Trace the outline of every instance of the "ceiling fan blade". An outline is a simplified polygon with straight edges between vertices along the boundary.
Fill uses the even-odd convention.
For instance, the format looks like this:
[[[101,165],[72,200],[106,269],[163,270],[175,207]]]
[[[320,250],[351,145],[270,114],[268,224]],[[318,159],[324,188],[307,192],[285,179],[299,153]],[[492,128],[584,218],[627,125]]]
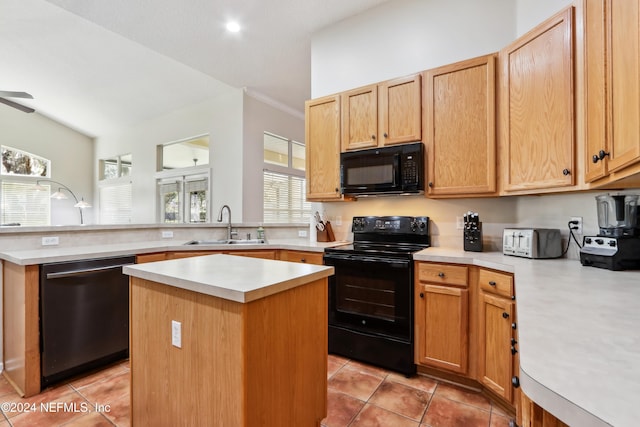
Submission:
[[[34,109],[17,103],[4,98],[0,97],[0,103],[7,105],[20,110],[27,113],[32,113],[35,111]]]
[[[33,99],[33,96],[28,93],[24,92],[6,91],[0,91],[0,97],[19,98],[24,98]]]

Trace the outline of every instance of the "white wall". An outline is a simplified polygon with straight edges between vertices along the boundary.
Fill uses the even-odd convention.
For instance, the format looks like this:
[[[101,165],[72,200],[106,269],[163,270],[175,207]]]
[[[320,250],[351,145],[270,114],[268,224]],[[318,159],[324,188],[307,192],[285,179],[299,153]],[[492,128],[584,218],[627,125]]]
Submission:
[[[155,181],[156,167],[156,149],[157,145],[205,134],[210,134],[210,155],[209,164],[212,176],[211,198],[213,211],[211,217],[215,219],[217,208],[223,204],[231,206],[234,214],[233,221],[242,221],[242,171],[242,115],[243,93],[241,89],[230,88],[227,92],[220,96],[201,103],[181,108],[167,114],[138,124],[132,128],[124,129],[116,134],[98,137],[96,141],[96,160],[129,153],[132,153],[133,210],[132,223],[156,223],[156,199],[157,193]]]
[[[313,35],[312,42],[312,98],[318,97],[365,85],[497,51],[515,38],[515,4],[513,0],[395,0],[329,27]]]
[[[93,139],[71,129],[36,112],[28,114],[0,104],[0,144],[20,149],[51,160],[51,178],[69,187],[78,198],[83,198],[88,202],[95,206],[94,191],[94,172]],[[79,210],[72,206],[76,203],[71,196],[63,190],[69,200],[51,200],[51,225],[80,224]],[[84,210],[85,223],[93,223],[95,207]]]
[[[245,94],[243,103],[244,111],[243,133],[244,149],[243,157],[244,171],[244,178],[242,190],[244,211],[244,221],[257,222],[263,222],[263,179],[262,175],[264,166],[263,143],[263,135],[265,131],[304,143],[304,119],[302,115],[296,115],[274,106],[252,96]]]
[[[557,12],[572,4],[573,0],[516,0],[516,32],[517,36],[522,35]]]

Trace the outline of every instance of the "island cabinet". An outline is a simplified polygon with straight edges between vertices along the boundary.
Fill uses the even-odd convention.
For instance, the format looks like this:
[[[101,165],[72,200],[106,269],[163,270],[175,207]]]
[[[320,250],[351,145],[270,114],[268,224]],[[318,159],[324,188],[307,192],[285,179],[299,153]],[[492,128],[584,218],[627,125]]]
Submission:
[[[305,101],[305,136],[307,187],[306,192],[306,198],[310,201],[333,201],[342,199],[340,184],[340,96],[336,95]]]
[[[502,185],[502,192],[510,194],[520,194],[556,191],[566,191],[575,185],[575,180],[574,46],[573,7],[569,7],[544,22],[499,52],[499,66],[500,96],[499,108]]]
[[[518,406],[519,413],[518,416],[518,426],[523,427],[570,427],[561,421],[538,405],[523,393],[520,393],[520,402]]]
[[[468,268],[464,266],[420,262],[417,269],[415,288],[415,357],[416,363],[466,375],[468,368],[469,324],[468,318],[469,310]]]
[[[423,132],[427,155],[427,195],[433,197],[487,196],[496,194],[496,162],[495,87],[496,83],[495,70],[496,55],[488,55],[425,71],[423,75]]]
[[[318,426],[326,416],[327,382],[327,342],[328,314],[327,277],[333,272],[331,267],[287,263],[219,254],[206,257],[187,258],[126,267],[124,272],[131,275],[131,299],[130,314],[131,416],[132,426],[159,425],[245,426]]]
[[[585,136],[586,145],[585,154],[585,182],[591,182],[596,186],[640,174],[640,4],[637,0],[623,1],[599,0],[584,0],[582,14],[584,21],[584,51],[585,59],[584,76],[586,125]]]
[[[517,372],[517,361],[515,357],[517,353],[517,341],[515,313],[515,298],[513,278],[511,274],[499,272],[487,269],[480,269],[478,276],[479,306],[478,314],[479,334],[478,374],[479,380],[483,385],[499,396],[514,404],[514,372]]]
[[[421,141],[422,134],[421,113],[421,74],[417,74],[347,91],[340,94],[342,105],[342,151],[354,150],[403,143]]]

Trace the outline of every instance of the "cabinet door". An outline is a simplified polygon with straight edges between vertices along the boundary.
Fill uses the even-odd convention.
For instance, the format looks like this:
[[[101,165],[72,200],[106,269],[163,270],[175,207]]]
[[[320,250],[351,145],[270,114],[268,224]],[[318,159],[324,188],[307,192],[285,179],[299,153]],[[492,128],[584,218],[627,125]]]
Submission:
[[[611,91],[608,95],[610,108],[609,115],[611,123],[611,134],[610,155],[608,165],[609,171],[615,172],[640,160],[640,30],[640,1],[621,1],[607,0],[607,8],[609,12],[607,15],[610,34],[608,59],[611,65],[608,71]]]
[[[341,200],[340,185],[340,99],[338,95],[307,101],[305,105],[305,120],[307,195],[307,199],[315,201],[330,200]]]
[[[378,120],[379,126],[378,136],[380,145],[389,145],[401,143],[422,141],[421,104],[421,75],[417,74],[410,76],[391,80],[379,85],[379,101],[378,108],[379,116]]]
[[[348,91],[341,94],[342,108],[342,152],[352,150],[375,147],[378,145],[377,137],[378,125],[378,92],[377,85],[369,86]]]
[[[495,80],[495,55],[490,55],[426,71],[424,81],[424,114],[425,122],[424,131],[427,150],[428,176],[428,196],[446,195],[471,195],[492,193],[496,191]]]
[[[468,290],[453,287],[419,284],[417,288],[415,316],[416,320],[416,363],[422,364],[444,369],[463,374],[467,372],[468,356]]]
[[[502,167],[504,191],[533,190],[552,188],[564,189],[575,184],[574,173],[574,107],[573,8],[569,7],[534,29],[500,52],[501,84],[501,111],[502,143],[504,154]]]
[[[586,118],[585,123],[585,182],[590,182],[605,177],[608,173],[608,159],[604,157],[594,162],[594,156],[599,156],[600,151],[606,153],[610,152],[607,130],[606,69],[606,46],[607,32],[605,24],[605,4],[607,0],[585,0],[583,9],[584,31],[584,44],[583,48],[585,57],[584,76],[585,91],[584,104]]]
[[[513,357],[511,350],[512,326],[514,310],[514,304],[510,299],[498,297],[480,290],[479,331],[480,335],[479,374],[480,382],[493,391],[510,402],[512,398]]]

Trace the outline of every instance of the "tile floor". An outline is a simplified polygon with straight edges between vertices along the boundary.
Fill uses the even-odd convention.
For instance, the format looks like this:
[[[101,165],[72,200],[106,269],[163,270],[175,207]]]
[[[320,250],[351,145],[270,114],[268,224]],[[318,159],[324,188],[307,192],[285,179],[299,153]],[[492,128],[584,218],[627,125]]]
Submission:
[[[328,416],[322,423],[322,427],[477,427],[506,427],[509,423],[509,417],[480,394],[420,376],[411,378],[330,354],[328,366]],[[124,361],[100,371],[50,388],[38,395],[27,399],[20,398],[4,378],[0,375],[0,402],[1,406],[0,427],[48,427],[59,426],[72,427],[89,426],[124,427],[130,425],[129,410],[129,362]]]

